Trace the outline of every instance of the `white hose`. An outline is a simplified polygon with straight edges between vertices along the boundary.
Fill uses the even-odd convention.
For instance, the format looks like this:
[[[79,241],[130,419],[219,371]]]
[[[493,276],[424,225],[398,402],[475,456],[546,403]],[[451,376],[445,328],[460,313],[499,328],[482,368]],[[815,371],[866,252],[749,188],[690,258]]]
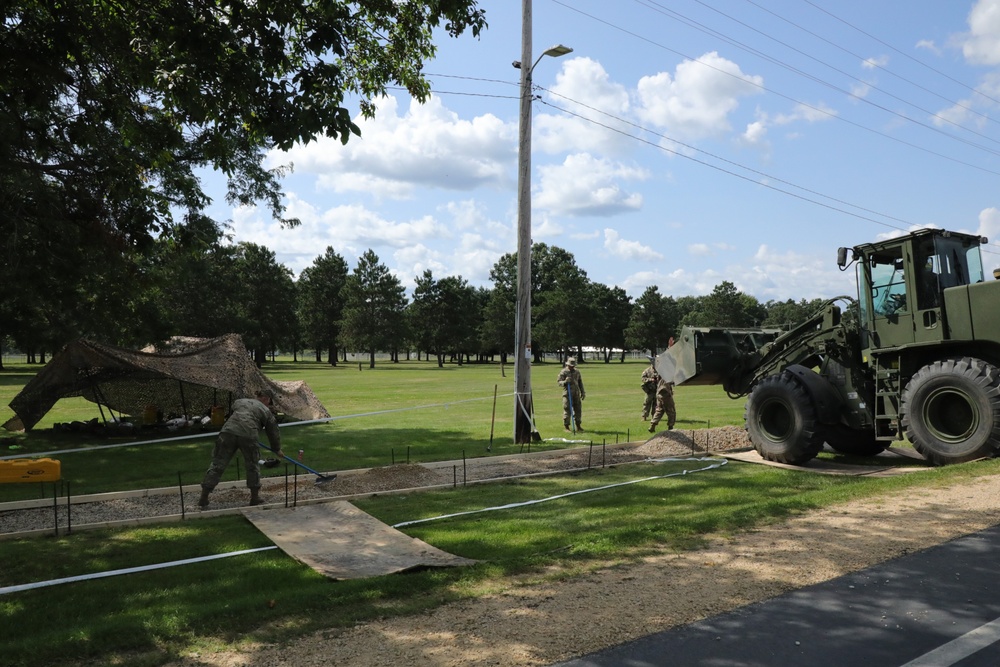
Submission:
[[[728,463],[728,459],[720,459],[713,457],[691,458],[672,458],[648,459],[647,462],[654,463],[674,461],[713,461],[715,464],[693,470],[684,470],[680,472],[665,475],[655,476],[587,489],[580,490],[541,499],[520,502],[439,516],[397,523],[390,527],[395,528],[403,527],[433,521],[478,513],[508,509],[532,505],[590,492],[600,491],[642,482],[655,480],[718,468]]]
[[[26,584],[9,586],[0,588],[1,595],[50,586],[94,579],[166,568],[240,555],[276,549],[277,546],[264,547],[220,554],[136,567],[75,576]]]

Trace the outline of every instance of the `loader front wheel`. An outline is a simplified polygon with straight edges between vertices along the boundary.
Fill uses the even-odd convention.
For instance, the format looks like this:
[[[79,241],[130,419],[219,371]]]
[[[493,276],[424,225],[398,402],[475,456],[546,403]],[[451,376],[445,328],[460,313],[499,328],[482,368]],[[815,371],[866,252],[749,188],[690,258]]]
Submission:
[[[753,390],[747,400],[745,412],[746,429],[755,449],[764,459],[792,465],[802,465],[815,457],[822,447],[824,437],[819,433],[816,411],[806,390],[790,375],[784,373],[763,379]]]
[[[960,463],[996,455],[1000,449],[1000,370],[994,365],[975,358],[965,357],[934,362],[922,368],[914,374],[902,393],[901,412],[901,424],[909,441],[927,460],[936,465]]]

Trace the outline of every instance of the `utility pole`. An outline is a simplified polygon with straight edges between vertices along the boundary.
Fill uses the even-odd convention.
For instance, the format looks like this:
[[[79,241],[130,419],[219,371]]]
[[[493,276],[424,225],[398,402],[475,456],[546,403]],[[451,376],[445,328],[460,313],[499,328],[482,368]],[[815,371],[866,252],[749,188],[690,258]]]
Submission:
[[[532,57],[532,0],[522,0],[522,30],[521,59],[513,64],[520,69],[520,101],[518,163],[517,292],[515,323],[515,367],[514,442],[522,444],[530,443],[535,433],[531,381],[531,204],[531,139],[532,73],[539,60],[545,56],[558,57],[571,52],[571,48],[560,45],[549,48],[535,61]]]

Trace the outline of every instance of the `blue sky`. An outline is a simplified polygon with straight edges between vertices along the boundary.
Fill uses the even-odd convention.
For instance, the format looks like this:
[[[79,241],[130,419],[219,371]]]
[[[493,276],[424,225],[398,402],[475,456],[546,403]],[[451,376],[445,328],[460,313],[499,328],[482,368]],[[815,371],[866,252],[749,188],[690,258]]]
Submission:
[[[551,45],[564,44],[575,50],[562,58],[542,57],[533,73],[540,98],[533,105],[532,238],[570,251],[591,279],[638,296],[651,284],[671,296],[704,295],[725,279],[762,301],[854,295],[853,274],[836,269],[836,249],[928,226],[979,233],[991,239],[984,258],[988,270],[1000,263],[1000,0],[533,0],[533,51],[536,58]],[[437,278],[458,274],[474,285],[489,286],[489,270],[501,255],[516,251],[518,96],[519,72],[510,64],[521,57],[521,3],[514,0],[482,0],[489,26],[480,39],[439,37],[439,56],[425,67],[436,95],[422,106],[400,91],[380,102],[376,120],[359,120],[363,135],[346,145],[324,139],[269,157],[271,165],[291,164],[295,171],[284,180],[289,214],[303,220],[296,230],[282,230],[263,208],[228,209],[220,195],[209,214],[231,222],[235,239],[267,245],[296,275],[331,245],[352,266],[370,247],[408,288],[428,268]]]

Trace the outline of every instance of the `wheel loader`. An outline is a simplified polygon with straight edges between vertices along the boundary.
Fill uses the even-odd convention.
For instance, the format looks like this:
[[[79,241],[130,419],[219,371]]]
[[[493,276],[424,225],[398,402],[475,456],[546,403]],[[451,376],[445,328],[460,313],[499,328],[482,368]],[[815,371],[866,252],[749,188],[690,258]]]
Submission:
[[[812,317],[789,330],[683,327],[675,344],[655,358],[660,375],[677,384],[700,385],[721,384],[732,399],[746,396],[745,427],[756,451],[767,460],[800,466],[815,457],[826,444],[843,454],[876,455],[896,442],[906,440],[932,465],[948,465],[1000,454],[1000,285],[1000,269],[987,281],[979,248],[988,242],[984,237],[938,229],[924,229],[899,237],[837,250],[840,270],[855,268],[858,288],[857,298],[843,295],[827,301]]]

